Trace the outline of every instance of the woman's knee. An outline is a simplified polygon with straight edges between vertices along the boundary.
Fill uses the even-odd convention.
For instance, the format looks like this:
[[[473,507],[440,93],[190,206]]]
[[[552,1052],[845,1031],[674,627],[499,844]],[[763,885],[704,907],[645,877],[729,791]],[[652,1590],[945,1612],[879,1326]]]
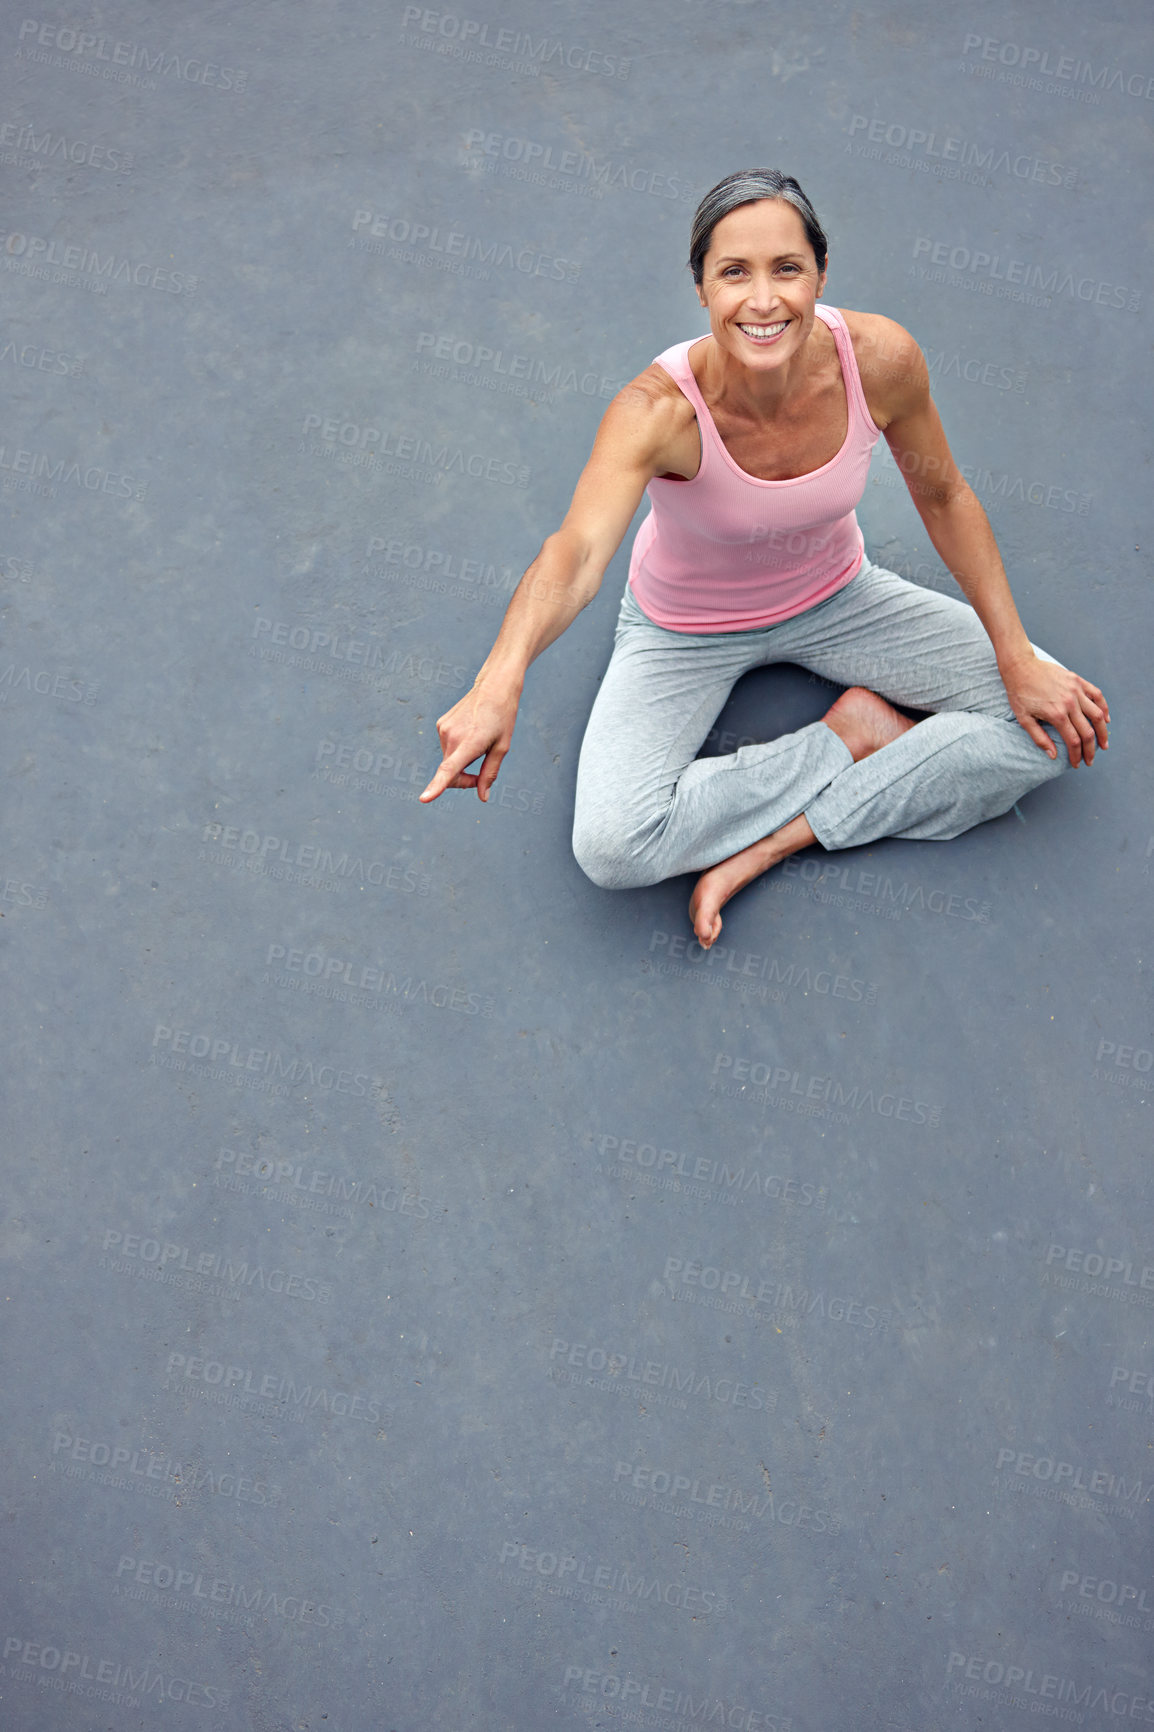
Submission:
[[[646,887],[660,880],[646,864],[643,855],[638,852],[636,840],[614,826],[604,823],[582,822],[578,820],[574,826],[572,845],[575,858],[586,876],[599,888],[608,890]]]
[[[1056,751],[1053,758],[1033,742],[1034,754],[1028,761],[1033,774],[1032,786],[1038,786],[1047,781],[1059,777],[1070,767],[1068,751],[1065,742],[1055,728],[1043,723],[1043,730],[1054,744]]]

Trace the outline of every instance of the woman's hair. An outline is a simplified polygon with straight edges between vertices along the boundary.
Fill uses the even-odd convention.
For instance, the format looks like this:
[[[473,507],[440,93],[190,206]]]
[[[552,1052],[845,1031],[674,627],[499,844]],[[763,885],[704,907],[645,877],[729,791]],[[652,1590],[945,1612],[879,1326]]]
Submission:
[[[733,173],[714,186],[703,198],[696,211],[691,232],[689,264],[696,285],[702,284],[704,262],[716,224],[736,208],[765,199],[780,200],[793,206],[801,216],[820,271],[825,269],[828,252],[827,238],[810,201],[796,180],[774,169],[750,169]]]

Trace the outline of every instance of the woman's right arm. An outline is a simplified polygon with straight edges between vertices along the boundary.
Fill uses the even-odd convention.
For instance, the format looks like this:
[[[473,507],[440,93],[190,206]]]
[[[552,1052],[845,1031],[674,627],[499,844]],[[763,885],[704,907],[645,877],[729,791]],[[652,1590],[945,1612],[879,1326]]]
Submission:
[[[474,788],[485,802],[510,744],[527,668],[596,596],[608,564],[619,547],[650,480],[667,466],[665,455],[677,428],[678,410],[675,398],[652,367],[617,394],[605,413],[590,457],[579,479],[569,509],[559,529],[549,536],[513,594],[495,643],[470,689],[437,723],[443,759],[420,799],[427,804],[448,788]],[[479,758],[484,760],[476,773],[465,768]]]

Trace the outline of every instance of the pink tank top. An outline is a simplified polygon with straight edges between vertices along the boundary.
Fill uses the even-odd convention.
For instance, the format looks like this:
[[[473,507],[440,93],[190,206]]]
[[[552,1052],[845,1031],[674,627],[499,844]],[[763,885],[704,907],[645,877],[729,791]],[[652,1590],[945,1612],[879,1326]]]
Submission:
[[[817,304],[814,312],[833,332],[848,403],[848,430],[842,449],[821,468],[788,480],[760,480],[741,470],[724,446],[692,372],[687,355],[699,338],[676,344],[656,358],[695,407],[701,438],[701,463],[693,481],[653,479],[647,488],[652,507],[635,535],[628,581],[643,612],[659,626],[691,634],[762,628],[804,611],[842,589],[857,574],[865,550],[855,510],[864,492],[871,453],[880,432],[867,406],[848,328],[840,311]]]

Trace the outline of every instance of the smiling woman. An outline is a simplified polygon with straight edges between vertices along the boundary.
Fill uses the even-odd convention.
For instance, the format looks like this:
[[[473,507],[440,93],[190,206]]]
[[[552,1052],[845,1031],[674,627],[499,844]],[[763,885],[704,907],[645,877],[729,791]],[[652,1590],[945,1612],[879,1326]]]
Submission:
[[[578,774],[573,850],[587,875],[602,888],[642,887],[685,872],[701,873],[689,906],[697,939],[707,949],[721,932],[721,906],[749,881],[802,847],[849,848],[889,836],[941,841],[1008,810],[1027,791],[1107,746],[1108,707],[1100,690],[1031,644],[1020,622],[987,516],[955,464],[929,391],[926,359],[910,334],[887,317],[820,306],[827,275],[827,239],[808,199],[794,178],[763,168],[733,174],[708,192],[694,218],[689,265],[711,331],[666,350],[612,400],[562,526],[548,538],[511,600],[499,636],[472,688],[437,724],[444,758],[421,799],[472,786],[486,801],[511,739],[527,667],[593,598],[644,493],[652,506],[635,537],[612,658],[588,723]],[[695,757],[735,683],[746,671],[789,661],[847,689],[820,722],[724,757]],[[869,560],[856,516],[875,442],[883,433],[932,542],[971,605],[910,584]],[[893,705],[930,712],[916,724]]]

